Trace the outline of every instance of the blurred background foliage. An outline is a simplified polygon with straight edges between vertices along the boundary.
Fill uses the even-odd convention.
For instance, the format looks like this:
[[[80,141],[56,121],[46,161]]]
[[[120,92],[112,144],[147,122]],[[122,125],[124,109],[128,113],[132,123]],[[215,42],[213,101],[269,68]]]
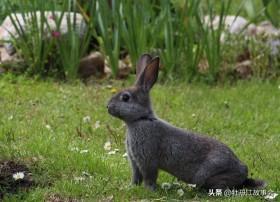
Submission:
[[[160,55],[162,63],[161,79],[178,79],[186,81],[201,80],[211,83],[221,80],[225,80],[230,74],[233,64],[237,61],[233,60],[244,51],[252,47],[261,49],[261,46],[251,44],[259,40],[244,40],[241,45],[239,37],[231,37],[227,43],[222,43],[221,39],[224,32],[224,23],[226,16],[242,16],[251,22],[256,23],[268,19],[275,27],[279,26],[280,4],[278,0],[223,0],[219,1],[211,0],[198,1],[194,0],[144,0],[140,1],[120,0],[94,0],[90,1],[84,0],[32,0],[28,1],[14,0],[1,0],[0,5],[0,22],[13,12],[23,13],[40,11],[42,16],[45,11],[56,11],[81,13],[87,25],[85,37],[81,40],[70,23],[69,30],[64,40],[51,39],[47,41],[43,38],[43,29],[34,22],[30,33],[19,33],[22,37],[12,41],[24,60],[24,69],[32,75],[51,76],[55,75],[61,78],[72,79],[77,77],[77,70],[80,59],[93,50],[101,51],[105,55],[114,78],[117,75],[120,55],[124,52],[130,56],[130,60],[134,67],[138,57],[145,52],[149,52],[155,55]],[[218,16],[220,20],[217,27],[205,26],[205,16],[209,16],[211,20]],[[270,71],[272,63],[268,62],[264,64],[263,60],[259,60],[258,66],[263,66],[264,71]],[[279,60],[273,60],[276,71],[273,76],[277,77],[279,69]],[[269,61],[269,50],[265,56]],[[269,74],[264,73],[264,78]]]

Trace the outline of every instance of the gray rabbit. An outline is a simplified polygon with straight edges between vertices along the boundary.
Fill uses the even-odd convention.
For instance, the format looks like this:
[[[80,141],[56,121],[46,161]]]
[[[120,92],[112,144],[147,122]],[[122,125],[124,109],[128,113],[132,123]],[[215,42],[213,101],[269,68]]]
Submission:
[[[159,57],[152,58],[149,54],[143,54],[138,62],[136,72],[137,78],[134,86],[123,90],[112,97],[107,107],[110,114],[124,121],[127,127],[126,147],[132,170],[132,184],[140,185],[144,180],[144,186],[149,189],[154,191],[156,188],[156,182],[159,168],[175,176],[179,179],[187,183],[196,184],[198,188],[211,189],[241,188],[243,187],[260,188],[265,186],[265,182],[261,180],[257,180],[248,178],[248,170],[246,165],[239,160],[229,147],[222,143],[214,139],[177,128],[158,118],[153,112],[149,95],[149,92],[156,81],[158,76],[159,66]]]

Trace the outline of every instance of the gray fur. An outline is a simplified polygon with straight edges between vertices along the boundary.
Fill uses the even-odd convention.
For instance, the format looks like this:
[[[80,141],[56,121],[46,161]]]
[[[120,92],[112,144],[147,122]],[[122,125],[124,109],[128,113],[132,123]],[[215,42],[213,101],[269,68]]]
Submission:
[[[146,55],[140,58],[137,66],[138,70],[137,80],[134,87],[126,89],[112,97],[108,104],[108,112],[112,115],[121,119],[126,123],[127,128],[126,143],[126,147],[132,170],[132,184],[140,185],[144,180],[144,186],[151,190],[155,190],[158,173],[159,168],[175,176],[179,179],[187,183],[195,184],[201,188],[217,188],[221,189],[230,188],[239,188],[248,183],[254,187],[254,180],[248,178],[248,170],[246,165],[239,160],[229,147],[222,143],[209,137],[200,135],[175,127],[164,121],[156,117],[152,109],[150,101],[149,92],[157,79],[159,67],[159,58],[152,59]],[[264,184],[263,181],[258,181],[255,186],[260,186]],[[130,98],[125,100],[125,96]]]

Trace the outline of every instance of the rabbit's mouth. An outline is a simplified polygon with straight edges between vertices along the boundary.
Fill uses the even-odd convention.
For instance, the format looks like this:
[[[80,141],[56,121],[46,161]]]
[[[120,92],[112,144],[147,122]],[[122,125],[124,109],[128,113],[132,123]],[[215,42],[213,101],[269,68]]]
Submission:
[[[113,116],[121,118],[120,117],[120,113],[117,109],[116,111],[116,107],[112,104],[109,104],[107,105],[108,113]]]

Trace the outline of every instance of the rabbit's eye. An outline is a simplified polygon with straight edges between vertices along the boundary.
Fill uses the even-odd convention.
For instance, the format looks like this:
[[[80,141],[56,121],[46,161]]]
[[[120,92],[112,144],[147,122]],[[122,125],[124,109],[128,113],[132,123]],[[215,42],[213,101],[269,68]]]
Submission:
[[[121,100],[125,102],[128,102],[130,98],[130,95],[127,93],[125,93],[121,95]]]

